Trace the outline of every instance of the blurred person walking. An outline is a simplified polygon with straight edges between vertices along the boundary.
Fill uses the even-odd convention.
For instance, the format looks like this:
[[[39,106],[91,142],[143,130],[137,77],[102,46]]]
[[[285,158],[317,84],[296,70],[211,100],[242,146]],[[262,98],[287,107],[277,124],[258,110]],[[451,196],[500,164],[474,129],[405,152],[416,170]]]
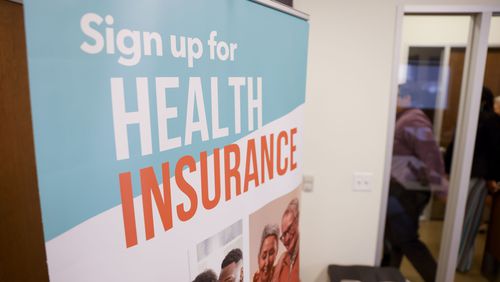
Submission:
[[[437,268],[436,261],[425,244],[419,238],[419,219],[433,192],[441,196],[446,195],[448,183],[445,174],[443,159],[433,134],[431,121],[419,107],[418,100],[422,92],[417,84],[404,84],[399,87],[397,113],[394,139],[392,164],[385,232],[385,241],[384,256],[382,266],[400,267],[403,257],[405,255],[417,271],[426,282],[434,282]]]

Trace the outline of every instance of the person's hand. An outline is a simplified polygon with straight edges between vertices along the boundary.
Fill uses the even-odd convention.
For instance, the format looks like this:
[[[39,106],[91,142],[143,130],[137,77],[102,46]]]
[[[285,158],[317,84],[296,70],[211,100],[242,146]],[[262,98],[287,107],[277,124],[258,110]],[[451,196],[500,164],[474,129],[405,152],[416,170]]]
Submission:
[[[499,185],[498,184],[495,180],[488,180],[486,183],[486,185],[490,193],[495,193],[499,191],[500,189]]]
[[[408,167],[412,173],[412,174],[416,176],[417,179],[422,186],[429,186],[430,183],[429,182],[425,168],[423,166],[419,168],[416,167],[412,162],[408,162]]]

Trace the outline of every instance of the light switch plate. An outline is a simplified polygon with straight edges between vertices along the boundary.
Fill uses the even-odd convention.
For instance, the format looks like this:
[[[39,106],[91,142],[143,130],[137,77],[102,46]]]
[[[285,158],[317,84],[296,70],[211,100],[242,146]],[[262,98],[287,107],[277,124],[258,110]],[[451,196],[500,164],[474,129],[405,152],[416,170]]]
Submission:
[[[372,181],[373,175],[372,173],[364,172],[355,172],[353,175],[353,191],[368,192],[372,191]]]

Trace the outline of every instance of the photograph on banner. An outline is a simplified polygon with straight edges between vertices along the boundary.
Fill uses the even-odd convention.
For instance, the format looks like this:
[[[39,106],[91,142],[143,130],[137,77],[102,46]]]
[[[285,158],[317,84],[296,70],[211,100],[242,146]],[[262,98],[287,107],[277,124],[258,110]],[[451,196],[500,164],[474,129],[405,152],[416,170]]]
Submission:
[[[240,282],[244,281],[243,271],[243,228],[242,219],[227,227],[218,233],[196,244],[195,248],[190,250],[189,254],[190,258],[191,280],[195,282],[214,281]]]
[[[250,233],[249,237],[250,243],[250,274],[253,282],[284,281],[299,281],[299,213],[300,185],[298,188],[287,194],[271,202],[255,212],[249,217]]]

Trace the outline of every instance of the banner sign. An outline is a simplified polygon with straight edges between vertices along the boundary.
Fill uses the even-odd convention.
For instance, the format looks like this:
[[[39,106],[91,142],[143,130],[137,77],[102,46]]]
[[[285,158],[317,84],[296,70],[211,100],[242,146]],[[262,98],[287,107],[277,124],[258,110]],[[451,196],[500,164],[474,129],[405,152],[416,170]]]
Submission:
[[[163,0],[127,1],[25,0],[25,12],[31,100],[39,190],[50,281],[299,281],[299,192],[302,176],[303,119],[305,91],[308,26],[306,21],[250,1],[240,0]]]

